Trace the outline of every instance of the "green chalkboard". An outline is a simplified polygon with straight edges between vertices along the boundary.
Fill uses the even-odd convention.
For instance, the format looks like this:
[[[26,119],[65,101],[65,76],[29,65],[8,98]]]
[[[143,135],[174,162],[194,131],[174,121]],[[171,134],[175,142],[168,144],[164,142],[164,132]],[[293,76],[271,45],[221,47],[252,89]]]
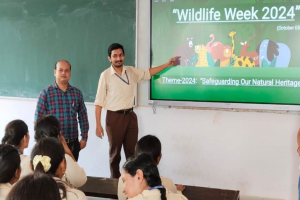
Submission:
[[[64,59],[68,60],[72,66],[72,72],[70,83],[81,90],[84,96],[85,102],[93,102],[95,97],[99,77],[101,72],[110,66],[107,53],[107,49],[110,44],[115,42],[123,44],[126,54],[125,65],[135,65],[135,40],[136,18],[136,0],[26,0],[0,0],[0,96],[6,96],[32,98],[37,98],[41,90],[54,82],[54,65],[57,60]]]

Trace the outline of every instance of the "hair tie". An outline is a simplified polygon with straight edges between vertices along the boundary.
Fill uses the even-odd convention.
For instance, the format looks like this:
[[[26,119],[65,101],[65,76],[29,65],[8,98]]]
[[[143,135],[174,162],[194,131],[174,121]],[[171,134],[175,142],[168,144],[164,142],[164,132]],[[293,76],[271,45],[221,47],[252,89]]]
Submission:
[[[37,164],[40,162],[41,163],[43,167],[45,172],[48,172],[51,167],[51,162],[50,164],[51,158],[47,156],[36,155],[33,160],[33,167],[35,171]]]
[[[160,185],[158,186],[150,187],[149,190],[157,189],[164,188],[166,188],[164,186]]]

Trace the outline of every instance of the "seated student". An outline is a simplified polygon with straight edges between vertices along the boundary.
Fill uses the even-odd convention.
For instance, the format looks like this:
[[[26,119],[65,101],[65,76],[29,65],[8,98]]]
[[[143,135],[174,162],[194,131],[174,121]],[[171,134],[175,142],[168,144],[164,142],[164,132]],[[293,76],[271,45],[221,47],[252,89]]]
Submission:
[[[20,120],[13,120],[6,125],[5,129],[5,133],[3,138],[2,139],[2,144],[9,144],[14,146],[18,151],[21,156],[21,160],[22,158],[23,152],[25,148],[27,148],[29,143],[30,137],[28,129],[28,127],[24,121]]]
[[[187,200],[187,198],[181,194],[177,193],[173,193],[169,191],[163,186],[160,178],[158,169],[156,164],[153,160],[149,155],[145,153],[141,153],[133,156],[128,159],[123,166],[121,174],[122,181],[124,185],[123,192],[129,200]]]
[[[161,143],[159,139],[155,136],[151,135],[147,135],[143,137],[137,142],[135,149],[135,154],[144,153],[148,153],[157,164],[158,165],[160,161],[162,156],[161,151]],[[162,185],[170,191],[174,193],[180,193],[186,188],[182,185],[175,185],[171,179],[167,178],[161,176]],[[126,197],[123,192],[123,184],[121,178],[119,178],[118,189],[118,199],[121,200],[126,200]]]
[[[69,149],[64,138],[60,133],[60,124],[56,117],[52,115],[44,115],[36,121],[35,126],[35,133],[34,137],[37,142],[41,139],[47,137],[45,138],[50,137],[55,138],[59,140],[63,146],[65,151],[65,156],[67,164],[67,168],[63,180],[75,187],[80,187],[85,184],[86,180],[87,182],[87,177],[85,172],[83,168],[81,168],[75,160],[70,149]],[[29,170],[23,170],[21,174],[21,178],[27,175],[33,171],[30,167]],[[26,166],[30,166],[30,159],[27,159],[23,161],[26,162]]]
[[[23,161],[27,159],[29,160],[29,156],[23,154],[24,148],[25,150],[28,146],[30,138],[28,127],[24,121],[20,120],[14,120],[6,124],[4,137],[2,139],[2,144],[9,144],[14,146],[18,151],[20,155],[21,161],[21,167],[24,172],[24,170],[26,171],[30,170],[30,169],[28,164],[23,164],[28,162],[24,161],[26,162]]]
[[[38,172],[33,173],[26,176],[17,183],[16,184],[10,192],[6,200],[39,200],[37,199],[46,200],[61,200],[61,197],[59,192],[59,188],[55,180],[47,174]]]
[[[66,182],[62,180],[63,177],[66,171],[67,165],[65,157],[65,153],[64,148],[60,141],[55,138],[41,138],[36,144],[32,150],[30,158],[31,165],[35,172],[45,173],[53,177],[59,186],[61,195],[62,198],[68,200],[87,200],[86,196],[79,190],[73,188]]]
[[[1,146],[0,144],[0,200],[5,200],[8,194],[12,188],[12,185],[16,182],[17,182],[20,176],[21,169],[20,164],[20,157],[18,152],[16,148],[11,145],[6,144],[2,144]]]

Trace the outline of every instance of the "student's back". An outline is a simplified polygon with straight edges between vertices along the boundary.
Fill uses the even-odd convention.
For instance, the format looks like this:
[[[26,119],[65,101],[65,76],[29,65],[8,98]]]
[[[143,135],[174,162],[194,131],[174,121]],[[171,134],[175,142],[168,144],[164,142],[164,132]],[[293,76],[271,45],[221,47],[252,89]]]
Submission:
[[[68,200],[85,200],[87,199],[83,192],[79,190],[73,188],[69,186],[69,184],[62,180],[66,169],[66,165],[65,154],[64,149],[62,145],[57,139],[53,138],[41,138],[36,144],[33,149],[31,153],[31,162],[33,170],[36,172],[44,173],[52,176],[59,186],[62,197]]]

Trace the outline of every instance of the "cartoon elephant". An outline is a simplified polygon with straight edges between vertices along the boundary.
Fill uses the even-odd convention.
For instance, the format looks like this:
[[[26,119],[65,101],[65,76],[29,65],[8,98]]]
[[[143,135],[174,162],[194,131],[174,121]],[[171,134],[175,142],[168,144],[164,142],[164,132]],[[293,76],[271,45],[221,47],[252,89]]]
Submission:
[[[281,43],[277,43],[271,40],[265,38],[257,48],[256,50],[259,55],[259,66],[262,67],[266,67],[264,63],[265,63],[269,66],[276,67],[288,67],[291,57],[291,52],[289,47],[285,44]],[[271,62],[274,60],[275,58],[275,62]]]

